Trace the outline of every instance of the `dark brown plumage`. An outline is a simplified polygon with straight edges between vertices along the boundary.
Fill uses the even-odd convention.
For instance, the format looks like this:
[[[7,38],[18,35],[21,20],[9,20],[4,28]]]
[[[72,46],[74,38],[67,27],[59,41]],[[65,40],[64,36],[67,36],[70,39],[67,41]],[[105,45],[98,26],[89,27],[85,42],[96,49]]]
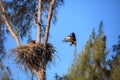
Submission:
[[[72,33],[70,34],[72,35],[70,35],[65,38],[65,42],[70,42],[71,43],[70,46],[72,46],[74,44],[76,47],[76,37],[74,32]]]

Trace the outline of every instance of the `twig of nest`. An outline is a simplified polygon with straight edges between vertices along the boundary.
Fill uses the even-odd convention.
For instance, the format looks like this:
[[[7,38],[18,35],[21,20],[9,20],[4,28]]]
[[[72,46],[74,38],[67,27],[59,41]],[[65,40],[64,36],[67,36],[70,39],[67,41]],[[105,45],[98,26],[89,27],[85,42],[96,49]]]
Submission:
[[[15,52],[16,54],[16,59],[17,63],[21,64],[25,64],[23,65],[29,69],[33,69],[37,70],[41,69],[41,68],[43,65],[48,63],[52,61],[53,55],[55,52],[55,50],[51,43],[47,43],[46,48],[42,45],[44,44],[35,45],[37,44],[27,44],[16,48],[12,50],[14,54]]]

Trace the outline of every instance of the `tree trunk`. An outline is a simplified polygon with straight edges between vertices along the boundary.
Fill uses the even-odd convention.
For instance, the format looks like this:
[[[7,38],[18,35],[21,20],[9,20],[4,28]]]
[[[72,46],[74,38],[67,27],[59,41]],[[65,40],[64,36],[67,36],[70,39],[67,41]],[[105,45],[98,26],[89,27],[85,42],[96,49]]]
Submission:
[[[10,26],[8,19],[7,21],[7,16],[3,5],[2,2],[2,0],[0,0],[0,4],[2,12],[3,17],[3,21],[6,25],[8,30],[13,37],[16,41],[18,46],[20,46],[20,42],[17,36],[13,30],[12,29],[11,24]]]
[[[50,4],[49,12],[48,15],[46,28],[45,32],[44,41],[44,46],[46,46],[48,39],[49,32],[50,28],[50,24],[52,16],[52,13],[55,2],[55,0],[52,0]]]
[[[46,74],[43,68],[41,71],[40,69],[37,73],[38,80],[46,80]]]
[[[36,42],[39,43],[41,43],[41,15],[42,11],[41,6],[42,2],[41,1],[43,0],[38,0],[38,17],[37,30],[37,38]]]
[[[37,76],[38,80],[46,80],[46,64],[42,64],[41,68],[39,70],[33,69],[34,74]]]

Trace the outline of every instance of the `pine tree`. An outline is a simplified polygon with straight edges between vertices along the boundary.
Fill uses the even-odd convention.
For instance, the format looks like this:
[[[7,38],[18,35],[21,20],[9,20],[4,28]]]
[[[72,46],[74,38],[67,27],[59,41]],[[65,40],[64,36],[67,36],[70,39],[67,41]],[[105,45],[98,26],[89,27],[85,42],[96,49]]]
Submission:
[[[112,60],[109,61],[110,69],[110,80],[119,80],[120,78],[120,37],[119,35],[119,39],[118,43],[113,46],[113,49]]]
[[[108,53],[106,47],[106,36],[104,34],[102,29],[103,25],[103,21],[101,21],[98,34],[95,31],[95,29],[93,29],[92,33],[84,48],[85,49],[81,52],[80,53],[77,58],[76,62],[74,62],[69,70],[69,72],[66,76],[70,79],[68,80],[107,80],[109,79],[105,76],[109,73],[107,73],[108,70],[106,68],[107,65],[106,56]]]
[[[16,54],[16,61],[17,63],[22,65],[27,69],[31,70],[38,78],[38,80],[45,80],[46,78],[46,66],[50,61],[51,63],[53,55],[55,51],[55,50],[52,44],[50,43],[48,43],[49,32],[51,24],[51,22],[55,23],[57,19],[57,15],[56,17],[58,7],[63,4],[63,0],[32,0],[34,1],[28,0],[0,0],[0,28],[3,28],[3,31],[6,33],[10,34],[15,41],[16,41],[17,47],[13,48],[11,52]],[[30,42],[25,44],[21,44],[21,41],[24,39],[22,38],[27,38],[29,41],[31,38],[31,33],[32,29],[36,29],[34,28],[38,29],[36,31],[36,39],[35,41],[31,40]],[[3,44],[2,46],[2,50],[4,48]],[[1,40],[4,42],[4,40],[0,39]],[[1,50],[1,46],[0,44],[0,48]],[[32,27],[34,26],[35,28]],[[5,35],[4,33],[3,35]],[[41,42],[42,41],[44,42]]]
[[[5,35],[4,36],[5,31],[4,33],[4,28],[0,26],[0,80],[12,80],[12,77],[11,72],[8,66],[5,66],[3,62],[5,58],[6,53],[4,45]],[[2,24],[1,23],[1,25],[2,25]]]
[[[0,57],[0,80],[13,80],[10,69],[8,68],[10,67],[4,66],[4,65]]]

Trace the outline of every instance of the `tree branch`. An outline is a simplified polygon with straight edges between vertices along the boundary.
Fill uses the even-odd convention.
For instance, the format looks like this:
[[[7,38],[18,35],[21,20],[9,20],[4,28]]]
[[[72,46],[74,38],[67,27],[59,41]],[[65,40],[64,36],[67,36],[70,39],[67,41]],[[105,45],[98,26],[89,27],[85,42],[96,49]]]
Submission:
[[[49,32],[50,28],[50,24],[52,16],[52,13],[55,2],[55,0],[52,0],[50,4],[49,12],[48,15],[46,28],[45,32],[44,41],[44,46],[46,46],[48,39]]]
[[[34,24],[37,28],[37,23],[35,18],[35,14],[34,12],[33,17]]]
[[[39,43],[37,44],[41,43],[41,17],[42,9],[41,4],[42,6],[42,0],[38,0],[38,17],[37,30],[37,36],[36,43]]]
[[[28,13],[33,19],[35,27],[37,27],[37,23],[35,17],[36,12],[33,13],[35,14],[32,14],[28,11],[27,10]]]
[[[2,12],[3,18],[4,20],[3,21],[6,25],[8,30],[13,37],[16,41],[18,46],[20,46],[20,42],[17,36],[14,31],[13,31],[11,26],[8,20],[7,21],[7,16],[3,5],[2,2],[2,0],[0,0],[0,4]]]

